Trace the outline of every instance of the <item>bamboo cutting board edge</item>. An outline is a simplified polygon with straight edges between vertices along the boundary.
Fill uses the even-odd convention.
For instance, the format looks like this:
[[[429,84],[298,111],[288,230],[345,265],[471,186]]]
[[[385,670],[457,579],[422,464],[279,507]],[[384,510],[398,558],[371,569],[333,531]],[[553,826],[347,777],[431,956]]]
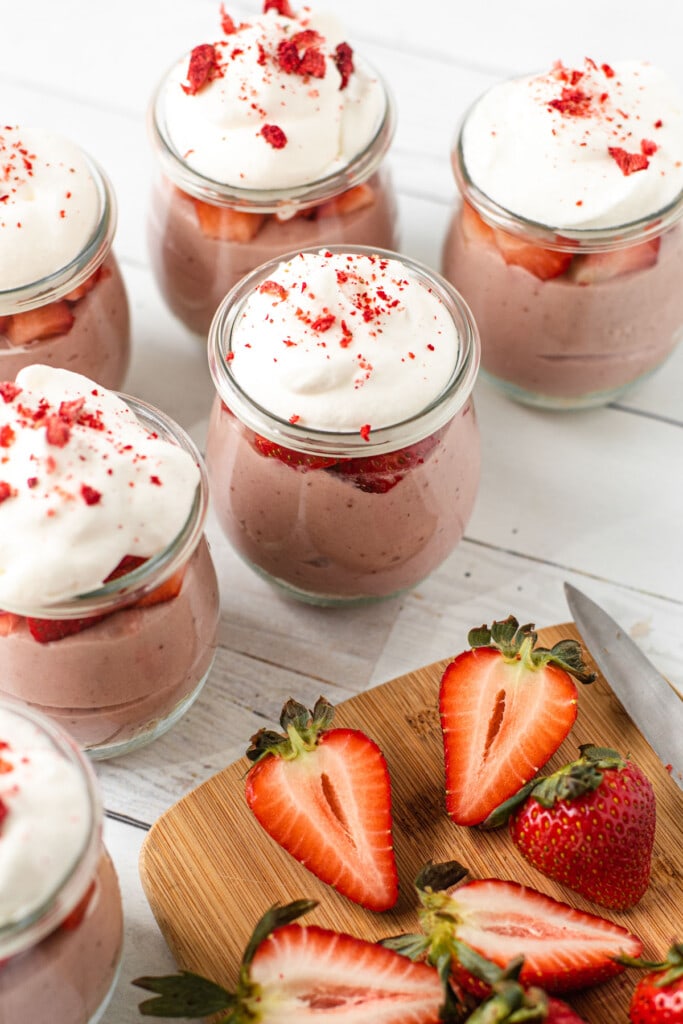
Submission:
[[[176,803],[156,821],[143,843],[139,866],[143,887],[160,928],[180,967],[201,973],[229,987],[235,983],[241,953],[258,918],[272,904],[306,896],[320,901],[305,921],[374,939],[417,929],[416,902],[412,881],[425,860],[459,859],[470,868],[471,876],[508,878],[529,885],[579,908],[611,918],[643,938],[646,956],[660,957],[683,929],[680,918],[682,859],[680,848],[681,801],[677,787],[601,676],[588,687],[579,686],[579,712],[573,731],[549,764],[550,769],[576,757],[579,743],[592,742],[612,745],[638,762],[651,779],[657,796],[658,820],[651,885],[638,906],[620,914],[603,910],[551,881],[527,864],[508,839],[506,831],[483,833],[455,826],[446,816],[443,804],[443,759],[438,714],[438,685],[449,658],[406,674],[337,705],[334,724],[361,728],[376,740],[385,754],[391,775],[394,810],[394,842],[402,891],[395,909],[380,915],[365,911],[320,882],[274,843],[252,816],[244,800],[244,778],[250,764],[245,757],[224,768]],[[627,1022],[627,1007],[635,975],[624,975],[594,989],[572,995],[570,1001],[595,1024]],[[572,622],[539,630],[539,642],[547,646],[568,635],[580,639]]]

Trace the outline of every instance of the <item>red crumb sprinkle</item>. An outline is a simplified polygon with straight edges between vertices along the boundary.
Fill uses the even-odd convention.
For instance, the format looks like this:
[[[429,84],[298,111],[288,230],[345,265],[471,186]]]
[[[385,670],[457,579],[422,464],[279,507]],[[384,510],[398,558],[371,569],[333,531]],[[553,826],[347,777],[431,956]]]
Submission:
[[[277,61],[281,69],[287,73],[294,74],[298,71],[300,60],[298,48],[294,42],[290,39],[282,39],[278,45],[276,56]]]
[[[150,481],[153,485],[158,486],[162,486],[162,482],[160,478],[156,475],[151,475],[150,477]]]
[[[432,343],[428,343],[427,346],[428,350],[431,351],[435,351],[435,347]]]
[[[81,495],[87,506],[97,505],[101,500],[101,492],[86,484],[82,484],[80,490]]]
[[[641,153],[630,153],[620,147],[608,147],[609,154],[615,161],[624,175],[627,176],[638,171],[646,169],[649,165],[649,161],[645,155]]]
[[[615,73],[611,66],[606,63],[601,64],[601,69],[607,78],[614,78]]]
[[[334,323],[336,318],[334,314],[330,314],[318,317],[311,325],[312,329],[317,332],[322,333],[328,331]]]
[[[363,424],[360,428],[359,432],[361,436],[366,442],[369,441],[371,428],[370,424]]]
[[[191,51],[190,60],[187,74],[188,84],[180,84],[183,91],[189,95],[195,95],[201,88],[214,79],[222,76],[223,72],[215,46],[211,44],[200,44]]]
[[[590,115],[591,111],[591,95],[581,89],[572,87],[563,87],[560,97],[549,101],[548,106],[556,110],[564,116],[575,117],[586,117]]]
[[[21,392],[21,388],[11,381],[0,381],[0,395],[6,403],[12,402]]]
[[[57,415],[52,414],[46,418],[46,439],[49,444],[59,447],[64,447],[67,443],[70,437],[71,430],[69,425]]]
[[[298,67],[298,73],[303,76],[309,76],[321,79],[325,77],[326,69],[325,59],[323,54],[318,48],[310,47],[305,50]]]
[[[267,58],[267,54],[261,42],[257,42],[259,54],[257,61],[258,64],[262,66],[266,64]]]
[[[38,477],[29,477],[26,482],[29,489],[34,489],[38,484]]]
[[[669,763],[665,765],[665,770],[670,774],[672,773],[673,769],[673,765]]]
[[[13,429],[9,424],[5,424],[0,429],[0,447],[7,448],[11,446],[14,443],[16,435]]]
[[[59,417],[69,424],[76,422],[83,409],[85,402],[85,398],[81,397],[71,401],[61,401],[58,411]]]
[[[14,769],[14,765],[9,761],[3,758],[0,758],[0,774],[6,774],[11,773]]]
[[[354,70],[353,55],[352,47],[347,42],[342,42],[336,47],[335,54],[333,59],[341,78],[340,90],[345,89]]]
[[[288,291],[280,284],[272,279],[268,279],[259,286],[259,292],[266,294],[272,294],[282,301],[284,301],[288,296]]]
[[[353,334],[344,320],[342,320],[341,323],[342,334],[342,338],[340,342],[341,347],[345,348],[349,346],[353,338]]]
[[[233,19],[226,11],[224,4],[221,4],[220,9],[220,17],[221,29],[225,35],[230,35],[235,33],[237,29]]]
[[[9,812],[8,808],[6,804],[2,798],[0,798],[0,827],[7,816]]]
[[[293,415],[289,417],[289,421],[291,424],[295,424],[300,421],[300,416],[297,414],[293,414]]]
[[[0,503],[6,500],[12,496],[13,492],[10,484],[5,481],[0,481]]]
[[[229,363],[231,361],[235,358],[235,354],[233,351],[229,351],[226,355],[226,359]]]
[[[261,133],[267,142],[275,149],[281,149],[285,147],[287,143],[287,138],[285,133],[278,125],[266,124],[261,128]]]
[[[640,145],[641,153],[646,156],[651,156],[655,154],[658,148],[657,144],[650,140],[646,139],[642,139]]]
[[[662,127],[663,123],[662,119],[658,119],[658,120],[654,122],[654,127],[657,129]]]
[[[272,9],[282,16],[293,18],[294,16],[294,12],[291,7],[288,0],[265,0],[263,8],[263,13],[266,13]]]

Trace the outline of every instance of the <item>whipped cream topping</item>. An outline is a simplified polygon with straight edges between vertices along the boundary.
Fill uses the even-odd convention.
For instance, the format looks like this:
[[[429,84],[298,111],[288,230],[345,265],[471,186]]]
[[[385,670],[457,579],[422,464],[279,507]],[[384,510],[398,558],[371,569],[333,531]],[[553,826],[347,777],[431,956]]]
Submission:
[[[224,14],[223,25],[232,30],[216,43],[204,44],[177,64],[169,75],[161,96],[166,129],[176,151],[192,169],[215,181],[231,186],[255,189],[282,189],[313,182],[344,167],[370,143],[385,116],[386,100],[382,84],[358,61],[333,18],[313,14],[307,7],[289,18],[272,9],[243,23],[234,23]]]
[[[232,329],[228,358],[231,372],[246,395],[276,416],[314,429],[368,433],[369,429],[395,424],[420,413],[441,394],[451,378],[458,359],[461,341],[452,317],[441,299],[399,261],[376,255],[304,252],[278,265],[269,278],[249,295]]]
[[[84,850],[92,827],[91,802],[85,779],[75,764],[66,759],[38,726],[21,715],[0,707],[0,927],[20,921],[43,905],[67,877]]]
[[[683,97],[662,71],[645,62],[625,62],[611,66],[586,59],[581,67],[572,70],[558,63],[550,72],[504,82],[488,91],[470,111],[462,131],[463,160],[469,177],[480,190],[510,212],[554,228],[606,228],[638,220],[658,211],[674,200],[683,191]]]
[[[100,198],[85,155],[71,142],[58,136],[16,126],[0,126],[0,290],[11,290],[40,280],[66,266],[81,253],[96,229],[101,215]]]
[[[179,534],[190,514],[201,474],[190,453],[145,427],[119,397],[79,374],[36,364],[20,371],[14,383],[0,383],[0,609],[24,611],[58,602],[99,587],[126,554],[150,557],[164,550]]]

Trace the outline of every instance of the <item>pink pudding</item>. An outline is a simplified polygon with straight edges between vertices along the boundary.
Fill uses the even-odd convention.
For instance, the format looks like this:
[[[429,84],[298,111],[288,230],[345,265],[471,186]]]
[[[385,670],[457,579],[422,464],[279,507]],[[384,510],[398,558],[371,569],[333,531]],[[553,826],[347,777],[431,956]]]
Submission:
[[[237,24],[222,10],[222,39],[196,48],[166,75],[156,95],[150,115],[152,139],[161,170],[152,193],[148,229],[150,256],[159,287],[171,311],[192,330],[205,336],[221,299],[249,271],[285,252],[317,245],[344,243],[394,249],[398,246],[396,198],[387,169],[381,165],[394,131],[393,109],[386,87],[365,62],[357,58],[332,18],[312,14],[308,7],[295,14],[287,5],[266,3],[266,13]]]
[[[0,436],[10,440],[0,482],[0,519],[7,536],[21,539],[0,544],[0,607],[0,650],[4,669],[0,691],[49,715],[95,758],[113,757],[151,741],[173,725],[199,694],[213,663],[219,604],[217,580],[203,531],[208,497],[205,473],[197,449],[176,424],[141,402],[108,393],[81,376],[36,365],[21,372],[15,385],[0,385]],[[42,551],[35,536],[50,538]]]
[[[130,354],[130,330],[128,302],[121,273],[111,248],[116,224],[115,201],[111,186],[101,170],[68,140],[15,127],[0,129],[0,347],[0,380],[12,380],[23,367],[39,362],[84,373],[105,387],[119,389],[126,376]]]
[[[367,249],[334,249],[293,254],[259,269],[229,295],[219,309],[210,332],[210,363],[217,390],[207,441],[207,463],[214,506],[223,530],[241,557],[259,573],[298,598],[318,604],[344,604],[391,596],[417,584],[445,560],[461,539],[473,508],[479,480],[479,437],[471,394],[478,365],[478,337],[467,308],[448,284],[411,260]]]
[[[0,703],[0,735],[2,739],[2,773],[0,777],[0,806],[3,810],[0,844],[0,1024],[30,1021],[34,1024],[89,1024],[100,1019],[116,984],[122,948],[123,929],[121,897],[115,870],[101,842],[102,812],[91,770],[69,739],[43,717],[5,702]]]
[[[567,409],[595,406],[618,398],[659,367],[683,336],[683,225],[683,107],[661,72],[647,64],[600,65],[588,59],[580,70],[557,65],[547,74],[501,83],[478,101],[466,117],[452,159],[463,201],[453,216],[443,250],[443,273],[463,293],[482,334],[482,370],[513,399],[550,408]],[[539,178],[537,187],[529,187],[530,176]]]

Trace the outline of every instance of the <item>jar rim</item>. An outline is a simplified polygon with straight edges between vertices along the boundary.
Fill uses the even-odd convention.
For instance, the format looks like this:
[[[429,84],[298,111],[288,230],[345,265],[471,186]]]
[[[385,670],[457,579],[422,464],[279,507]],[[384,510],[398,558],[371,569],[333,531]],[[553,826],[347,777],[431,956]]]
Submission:
[[[395,106],[392,95],[384,79],[369,62],[362,58],[354,57],[355,62],[375,77],[382,89],[385,102],[384,113],[371,139],[345,166],[321,178],[286,188],[265,189],[247,188],[226,184],[204,175],[189,166],[175,148],[163,116],[163,99],[169,76],[178,63],[178,60],[167,70],[153,95],[148,110],[148,128],[154,148],[159,157],[163,171],[173,184],[189,195],[208,203],[253,213],[274,213],[290,207],[300,211],[320,204],[369,179],[379,167],[392,141],[396,125]]]
[[[56,881],[50,892],[41,903],[22,918],[0,926],[0,958],[5,959],[32,947],[52,932],[77,905],[95,874],[102,847],[102,826],[103,808],[95,774],[90,762],[70,736],[43,714],[11,698],[3,696],[0,700],[0,708],[22,717],[37,726],[49,739],[58,753],[77,768],[83,781],[88,801],[89,817],[85,840],[83,846],[61,878]]]
[[[459,339],[458,356],[450,377],[438,395],[422,411],[389,425],[373,428],[367,440],[355,429],[342,431],[313,428],[278,417],[250,397],[236,380],[228,357],[232,331],[245,302],[260,283],[268,278],[273,268],[302,254],[319,254],[321,246],[317,245],[283,254],[257,268],[241,279],[224,298],[214,316],[208,335],[208,356],[210,370],[218,395],[243,424],[272,441],[307,454],[327,454],[342,457],[370,456],[397,450],[432,434],[446,424],[467,401],[473,389],[480,363],[480,344],[477,326],[468,305],[450,282],[424,264],[400,253],[374,247],[339,244],[323,248],[325,252],[343,255],[365,255],[398,261],[420,281],[435,292],[453,320]]]
[[[115,194],[111,182],[99,164],[85,152],[81,151],[99,195],[100,213],[98,221],[82,250],[66,264],[42,278],[11,289],[0,289],[0,315],[12,314],[27,311],[59,299],[85,282],[103,262],[111,250],[117,223],[117,207]]]
[[[468,120],[482,98],[480,95],[466,111],[459,125],[451,154],[451,160],[456,184],[463,199],[472,205],[478,214],[490,225],[527,240],[531,240],[549,250],[563,252],[609,252],[658,237],[683,217],[683,188],[670,202],[640,218],[606,227],[593,228],[563,227],[545,224],[509,210],[482,190],[471,177],[464,157],[463,138]]]
[[[112,612],[133,604],[167,580],[185,564],[201,540],[209,504],[208,477],[203,458],[197,446],[184,429],[159,409],[138,398],[118,392],[119,396],[143,423],[165,435],[190,454],[198,467],[200,478],[189,514],[181,530],[165,548],[131,571],[96,588],[67,599],[37,608],[25,608],[15,605],[4,609],[16,614],[49,619],[72,619],[95,615],[99,612]]]

